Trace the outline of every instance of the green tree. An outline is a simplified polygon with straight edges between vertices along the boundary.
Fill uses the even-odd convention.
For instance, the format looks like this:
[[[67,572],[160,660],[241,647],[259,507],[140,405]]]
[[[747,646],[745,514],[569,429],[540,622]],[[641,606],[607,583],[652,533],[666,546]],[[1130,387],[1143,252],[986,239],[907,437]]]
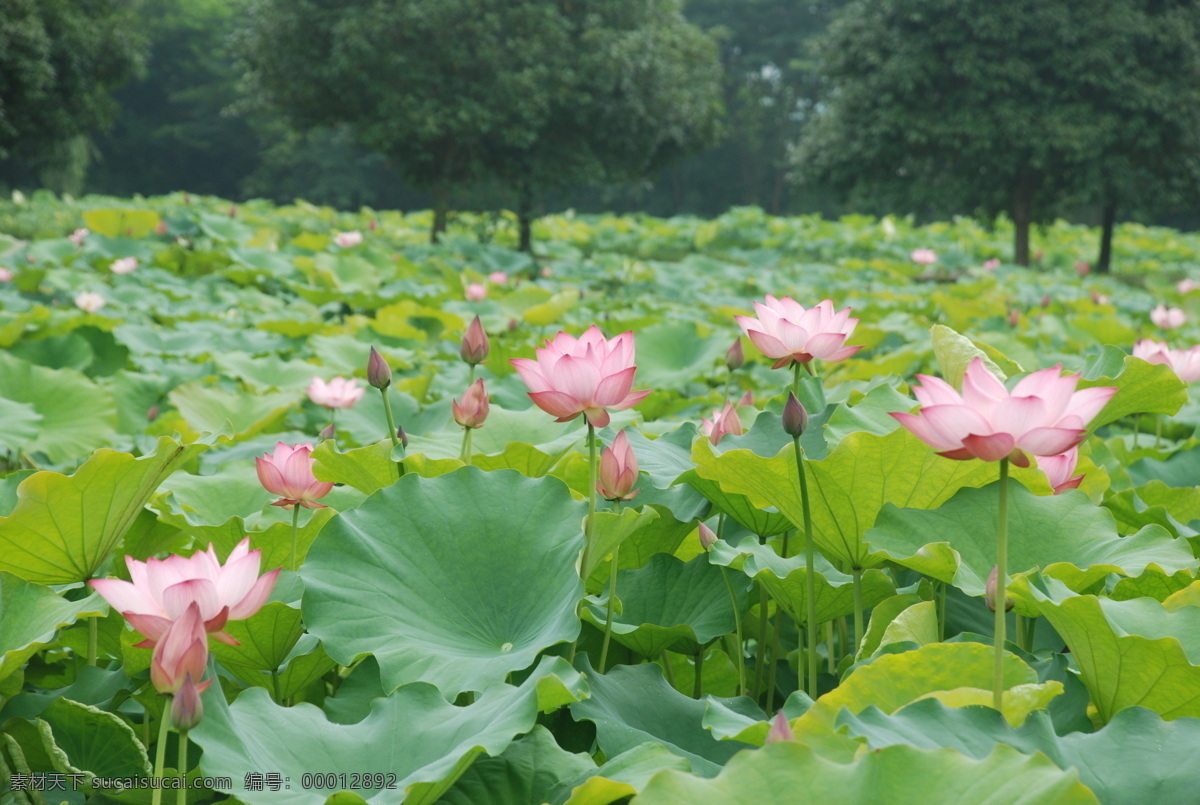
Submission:
[[[59,172],[67,185],[80,183],[87,159],[86,137],[110,123],[118,109],[111,92],[141,67],[145,44],[135,32],[132,8],[122,0],[0,0],[0,179],[29,181],[40,173]]]
[[[1007,211],[1015,225],[1014,260],[1028,265],[1030,227],[1094,192],[1094,183],[1081,181],[1089,170],[1120,150],[1113,115],[1137,106],[1143,67],[1154,72],[1136,48],[1144,44],[1138,34],[1147,0],[1106,0],[1090,3],[1067,0],[1008,0],[1002,3],[977,3],[966,0],[853,0],[836,16],[820,48],[822,66],[834,90],[796,154],[797,173],[802,181],[832,184],[859,202],[915,211],[975,211],[988,217]]]
[[[406,0],[252,0],[239,43],[249,96],[259,105],[279,109],[297,127],[347,125],[360,145],[383,154],[395,163],[408,183],[432,193],[435,211],[433,239],[444,229],[452,191],[496,179],[510,183],[517,195],[523,246],[529,247],[529,222],[534,198],[545,190],[574,182],[607,181],[645,175],[673,157],[705,143],[713,131],[720,104],[713,93],[717,67],[711,44],[682,18],[675,0]]]

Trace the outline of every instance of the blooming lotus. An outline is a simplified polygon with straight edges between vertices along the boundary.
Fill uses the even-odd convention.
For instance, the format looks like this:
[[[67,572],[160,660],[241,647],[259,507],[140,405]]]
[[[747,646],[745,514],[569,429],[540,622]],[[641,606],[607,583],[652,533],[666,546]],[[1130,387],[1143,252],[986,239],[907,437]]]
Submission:
[[[481,301],[485,299],[487,295],[487,287],[478,283],[469,283],[465,289],[465,298],[469,301]]]
[[[314,502],[326,495],[335,485],[331,482],[319,482],[313,473],[314,460],[311,456],[313,448],[311,443],[290,446],[278,441],[274,454],[267,454],[256,458],[256,469],[260,482],[267,491],[282,496],[270,505],[291,509],[298,504],[306,508],[323,508],[327,506]]]
[[[1001,266],[1001,261],[997,258],[991,258],[983,263],[983,269],[990,271],[994,271]]]
[[[334,243],[341,248],[349,248],[363,243],[363,236],[360,231],[354,230],[354,231],[339,233],[334,237]]]
[[[707,418],[701,418],[701,429],[704,435],[708,437],[713,445],[717,445],[726,434],[737,435],[743,435],[744,429],[734,405],[728,401],[720,411],[713,411],[711,420]]]
[[[929,265],[935,263],[938,258],[934,250],[926,248],[918,248],[911,252],[910,257],[913,262],[922,265]]]
[[[1037,467],[1045,473],[1053,490],[1054,494],[1059,494],[1068,489],[1077,489],[1084,478],[1084,474],[1072,475],[1078,461],[1078,447],[1073,447],[1067,451],[1056,456],[1036,457]]]
[[[75,305],[80,309],[88,313],[95,313],[106,305],[106,299],[100,294],[96,292],[84,291],[75,296],[74,301]]]
[[[223,566],[211,546],[188,557],[172,555],[162,560],[151,558],[143,562],[127,556],[125,560],[132,582],[115,579],[91,579],[90,585],[139,632],[147,638],[139,646],[154,646],[166,633],[171,624],[183,616],[194,602],[205,629],[224,642],[235,642],[221,631],[227,621],[245,619],[257,612],[266,601],[280,571],[276,569],[260,576],[261,550],[250,550],[248,537],[235,546]]]
[[[604,428],[611,420],[607,409],[621,410],[640,403],[651,390],[631,390],[635,373],[633,332],[629,331],[607,340],[597,326],[592,325],[578,339],[562,331],[543,348],[536,349],[537,359],[509,359],[530,390],[529,396],[538,407],[564,422],[583,414],[590,425]]]
[[[943,380],[918,374],[921,385],[912,389],[922,407],[919,414],[891,413],[902,425],[944,457],[960,460],[975,458],[993,462],[1008,458],[1020,467],[1030,466],[1027,454],[1038,456],[1056,456],[1079,444],[1085,436],[1087,425],[1116,393],[1116,388],[1102,387],[1076,391],[1079,375],[1061,375],[1061,366],[1034,372],[1019,381],[1011,394],[977,356],[969,365],[964,376],[962,394]]]
[[[1144,339],[1134,345],[1133,356],[1154,364],[1164,364],[1170,367],[1184,383],[1191,383],[1200,379],[1200,345],[1184,349],[1170,349],[1167,344],[1149,339]]]
[[[1168,308],[1164,305],[1160,304],[1151,311],[1150,316],[1152,323],[1161,328],[1166,329],[1174,329],[1180,327],[1187,321],[1187,317],[1184,311],[1178,308]]]
[[[828,361],[842,361],[860,350],[861,346],[845,346],[846,339],[853,333],[858,321],[849,317],[849,307],[835,314],[832,301],[827,299],[807,310],[788,296],[778,300],[768,293],[764,303],[753,303],[758,317],[736,316],[735,321],[763,354],[775,360],[774,368],[807,363],[816,358]]]
[[[129,274],[134,272],[138,267],[138,261],[136,257],[125,257],[113,261],[110,265],[110,270],[115,274]]]
[[[601,496],[608,500],[631,500],[638,492],[634,487],[638,481],[639,469],[637,458],[628,442],[625,432],[621,431],[614,440],[612,445],[602,451],[599,464],[599,478],[597,482],[597,490]]]
[[[68,236],[68,239],[78,247],[82,246],[84,241],[90,233],[87,228],[79,228],[74,230],[72,234]]]
[[[491,283],[502,286],[507,284],[508,280],[508,275],[502,271],[495,271],[488,274],[488,279]]]
[[[208,650],[205,626],[200,614],[199,605],[193,600],[182,615],[170,624],[163,636],[154,647],[150,668],[151,681],[157,691],[163,694],[173,694],[180,690],[186,679],[192,680],[197,693],[202,692],[212,681],[195,684],[195,680],[203,676],[207,664]]]
[[[358,379],[348,379],[338,376],[327,382],[320,378],[314,376],[306,391],[311,401],[326,408],[350,408],[360,400],[365,392],[365,388],[358,387]]]
[[[1190,278],[1186,278],[1178,283],[1176,287],[1178,292],[1181,294],[1187,294],[1193,291],[1200,289],[1200,283]]]
[[[12,270],[6,267],[0,266],[0,282],[9,282],[13,280],[15,276]]]

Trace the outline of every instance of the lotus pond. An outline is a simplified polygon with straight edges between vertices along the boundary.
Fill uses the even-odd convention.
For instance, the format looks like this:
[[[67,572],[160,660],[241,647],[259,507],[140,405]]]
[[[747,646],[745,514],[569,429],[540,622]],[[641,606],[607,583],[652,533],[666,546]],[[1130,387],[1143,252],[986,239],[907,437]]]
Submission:
[[[1115,277],[1089,273],[1096,233],[1062,223],[1041,232],[1032,269],[1003,263],[1011,233],[965,221],[917,227],[905,219],[772,218],[745,208],[714,220],[558,215],[537,222],[538,260],[511,250],[516,229],[508,218],[460,215],[441,245],[427,244],[428,216],[187,198],[61,200],[41,195],[0,205],[0,795],[0,803],[638,803],[1188,803],[1200,800],[1200,405],[1188,389],[1200,372],[1200,237],[1130,225],[1118,229]]]

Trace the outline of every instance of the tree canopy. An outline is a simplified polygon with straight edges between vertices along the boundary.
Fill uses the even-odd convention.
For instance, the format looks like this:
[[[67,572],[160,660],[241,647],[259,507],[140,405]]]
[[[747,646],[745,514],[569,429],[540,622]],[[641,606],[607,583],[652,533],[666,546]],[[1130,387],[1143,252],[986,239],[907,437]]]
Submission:
[[[534,194],[568,183],[617,180],[646,175],[674,157],[710,142],[719,112],[716,89],[720,74],[712,42],[683,19],[675,0],[575,0],[569,3],[546,0],[253,0],[238,47],[247,66],[246,87],[260,103],[283,111],[297,126],[348,125],[359,143],[394,160],[409,183],[433,191],[438,217],[434,234],[442,227],[451,189],[489,180],[505,181],[518,193],[519,207],[526,211]]]
[[[1101,173],[1120,157],[1127,162],[1115,184],[1131,188],[1139,170],[1152,164],[1140,134],[1152,129],[1164,131],[1163,137],[1195,146],[1193,117],[1200,85],[1196,80],[1195,5],[1147,0],[1109,0],[1087,3],[1022,0],[980,4],[957,0],[854,0],[836,17],[820,49],[822,68],[835,90],[796,154],[797,173],[806,181],[829,183],[867,206],[915,210],[973,210],[989,216],[1007,211],[1016,224],[1015,261],[1028,264],[1030,224],[1057,215],[1067,203],[1095,199]],[[1164,70],[1158,47],[1189,57],[1172,70]],[[1184,97],[1192,98],[1189,110],[1174,115],[1170,107]],[[1158,127],[1172,123],[1175,134]]]

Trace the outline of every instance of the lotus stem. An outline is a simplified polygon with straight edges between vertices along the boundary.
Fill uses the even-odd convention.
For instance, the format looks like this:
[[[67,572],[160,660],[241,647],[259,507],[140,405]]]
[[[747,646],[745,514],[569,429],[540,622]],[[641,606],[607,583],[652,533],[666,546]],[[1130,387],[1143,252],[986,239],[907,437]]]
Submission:
[[[597,491],[596,487],[597,473],[597,453],[595,441],[595,427],[589,420],[588,424],[587,439],[589,454],[588,516],[585,525],[585,545],[581,572],[585,574],[591,552],[597,503]],[[586,584],[586,574],[584,580]]]
[[[293,571],[298,571],[298,523],[300,511],[300,504],[293,504],[292,530],[291,563]]]
[[[165,766],[166,746],[170,721],[169,713],[170,709],[169,700],[163,710],[160,720],[160,727],[156,749],[156,758],[154,770],[154,777],[160,781],[163,777]],[[154,788],[152,795],[152,805],[162,805],[162,786]]]
[[[604,673],[607,667],[606,663],[611,639],[613,618],[616,603],[618,560],[619,544],[614,548],[610,565],[609,594],[604,635],[602,646],[599,669],[600,673]]]
[[[98,617],[94,616],[89,619],[87,651],[87,665],[96,667],[98,658]]]
[[[187,764],[188,730],[181,730],[179,734],[178,757],[178,764],[177,768],[182,779],[186,780]],[[186,805],[187,801],[187,790],[185,785],[181,781],[181,785],[177,792],[177,805]]]
[[[1161,445],[1161,427],[1162,419],[1160,414],[1155,414],[1155,441],[1154,445],[1155,449],[1159,449]]]
[[[768,672],[767,689],[766,712],[770,713],[774,711],[774,703],[776,688],[776,675],[780,660],[781,636],[781,631],[783,615],[782,611],[777,611],[774,626],[771,649],[771,664]],[[810,636],[810,647],[816,645]],[[814,667],[810,657],[810,670]]]
[[[1003,667],[1006,624],[1007,552],[1008,464],[1008,458],[1000,461],[1000,479],[997,533],[997,555],[995,617],[993,703],[995,709],[1002,712],[1003,696]]]
[[[836,672],[835,652],[834,629],[832,620],[825,623],[825,633],[827,649],[827,669],[829,674],[833,676]]]
[[[853,566],[852,571],[854,610],[854,645],[849,652],[856,657],[864,637],[864,616],[863,599],[862,568]]]
[[[808,668],[807,679],[808,695],[815,700],[817,696],[817,641],[815,563],[815,549],[811,524],[811,512],[803,449],[800,443],[800,436],[794,436],[793,441],[797,464],[797,470],[800,486],[804,521],[806,578],[805,582],[806,612],[806,627],[808,646]],[[861,632],[861,587],[856,583],[856,628]],[[798,385],[799,371],[797,367],[796,376]]]
[[[755,700],[759,699],[762,693],[763,671],[766,655],[766,645],[768,626],[768,596],[764,587],[759,587],[759,619],[756,650],[756,664],[754,682]]]
[[[676,688],[676,682],[673,670],[669,659],[668,652],[664,649],[661,653],[661,657],[663,664],[666,677],[672,688]]]
[[[736,596],[728,575],[728,568],[721,566],[722,576],[731,600],[734,615],[737,653],[736,659],[739,683],[738,692],[739,696],[746,694],[746,686],[744,662],[743,641],[744,637],[741,616]]]
[[[386,388],[380,390],[383,400],[384,407],[388,428],[388,433],[394,449],[399,444],[399,440],[397,436],[396,428],[390,403]]]
[[[473,428],[464,428],[464,435],[460,453],[460,460],[466,465],[470,466],[472,463],[472,456],[471,445]]]
[[[695,656],[695,676],[693,688],[693,698],[698,700],[702,694],[702,676],[704,657],[706,650],[705,646],[701,645]]]

